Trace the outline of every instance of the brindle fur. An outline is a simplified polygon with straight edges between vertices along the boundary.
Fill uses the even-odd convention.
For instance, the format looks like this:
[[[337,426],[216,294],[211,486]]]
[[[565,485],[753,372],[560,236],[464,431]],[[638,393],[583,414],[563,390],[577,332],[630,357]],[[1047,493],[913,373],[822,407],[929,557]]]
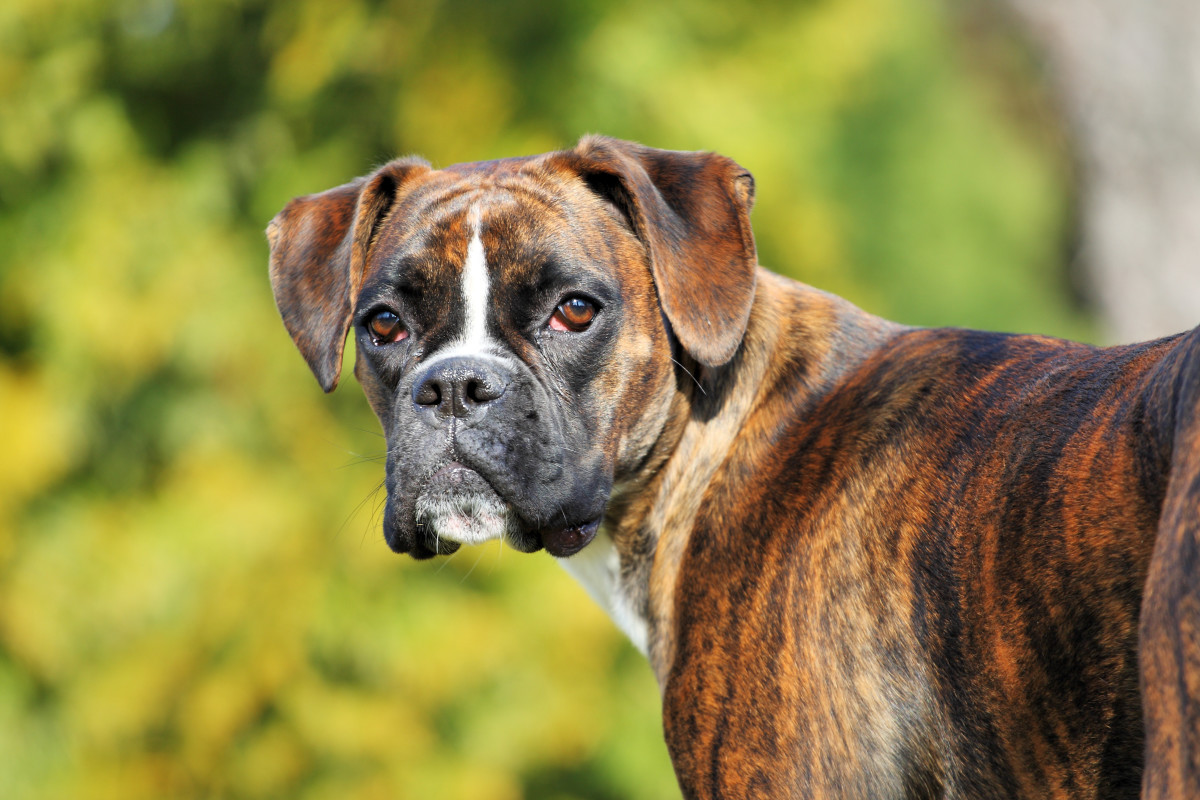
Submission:
[[[1200,798],[1200,330],[1140,345],[1099,348],[1044,337],[908,328],[878,319],[832,296],[756,268],[748,219],[753,182],[734,162],[713,155],[670,153],[592,136],[570,152],[433,171],[412,161],[396,162],[369,179],[294,202],[272,223],[272,275],[282,315],[325,388],[331,388],[357,296],[404,236],[438,235],[443,273],[422,278],[449,286],[467,242],[462,230],[430,224],[463,191],[509,203],[504,224],[491,227],[489,252],[515,251],[568,234],[625,288],[630,309],[616,345],[587,363],[591,376],[567,402],[586,403],[602,434],[587,440],[608,470],[604,527],[619,553],[623,589],[648,623],[648,656],[662,688],[665,735],[685,798],[1042,798]],[[390,436],[402,401],[360,353],[356,371]],[[538,276],[520,273],[515,261],[499,276],[498,317]],[[426,557],[438,549],[415,534],[387,532],[392,546]],[[499,325],[504,342],[528,364],[541,363],[515,326]]]

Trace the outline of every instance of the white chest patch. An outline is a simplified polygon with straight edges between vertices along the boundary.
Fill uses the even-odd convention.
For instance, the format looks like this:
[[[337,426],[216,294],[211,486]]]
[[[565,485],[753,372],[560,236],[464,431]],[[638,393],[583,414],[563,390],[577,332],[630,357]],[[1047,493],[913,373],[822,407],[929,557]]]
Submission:
[[[603,608],[617,626],[644,656],[648,653],[648,632],[646,619],[634,610],[622,585],[618,552],[608,532],[602,527],[593,541],[579,553],[569,558],[556,559],[560,565],[580,583],[597,604]]]

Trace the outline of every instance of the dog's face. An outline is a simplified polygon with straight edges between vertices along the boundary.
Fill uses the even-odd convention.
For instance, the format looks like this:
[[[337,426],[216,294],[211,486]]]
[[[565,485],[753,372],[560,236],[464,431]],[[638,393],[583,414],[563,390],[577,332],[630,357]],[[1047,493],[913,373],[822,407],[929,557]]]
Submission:
[[[618,215],[579,181],[542,186],[520,173],[481,181],[475,173],[442,172],[418,176],[384,221],[369,255],[353,318],[357,350],[356,373],[383,425],[388,445],[385,532],[393,548],[417,553],[449,552],[460,543],[476,543],[503,536],[517,550],[532,551],[542,546],[555,555],[570,555],[589,541],[599,523],[615,479],[643,459],[664,423],[673,383],[666,332],[660,318],[644,250]],[[643,412],[630,417],[616,412],[634,404]]]
[[[730,160],[707,154],[668,153],[595,138],[570,151],[534,158],[462,165],[437,172],[416,161],[393,162],[368,178],[293,202],[271,223],[272,278],[281,314],[326,390],[334,387],[346,330],[356,336],[356,374],[385,431],[387,444],[385,536],[391,548],[420,557],[452,552],[460,545],[502,538],[516,549],[569,556],[589,543],[601,520],[614,485],[637,474],[664,428],[676,384],[672,347],[677,344],[701,365],[724,363],[737,348],[753,294],[754,258],[747,217],[752,189],[748,176]]]

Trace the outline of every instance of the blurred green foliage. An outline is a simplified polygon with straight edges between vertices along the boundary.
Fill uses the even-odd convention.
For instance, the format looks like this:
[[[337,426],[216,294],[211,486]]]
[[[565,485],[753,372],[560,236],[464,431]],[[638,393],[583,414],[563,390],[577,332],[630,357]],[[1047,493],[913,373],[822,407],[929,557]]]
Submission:
[[[416,151],[441,164],[556,149],[593,130],[669,148],[721,150],[758,176],[757,228],[762,262],[902,321],[1087,334],[1059,266],[1067,215],[1064,158],[1019,49],[971,3],[952,12],[927,0],[815,0],[739,6],[714,0],[553,2],[466,0],[7,0],[0,9],[0,798],[658,798],[678,796],[659,729],[656,688],[647,666],[573,582],[547,558],[486,548],[419,565],[389,554],[378,533],[382,440],[356,387],[323,397],[279,324],[266,280],[265,222],[291,197],[337,185],[393,156]]]

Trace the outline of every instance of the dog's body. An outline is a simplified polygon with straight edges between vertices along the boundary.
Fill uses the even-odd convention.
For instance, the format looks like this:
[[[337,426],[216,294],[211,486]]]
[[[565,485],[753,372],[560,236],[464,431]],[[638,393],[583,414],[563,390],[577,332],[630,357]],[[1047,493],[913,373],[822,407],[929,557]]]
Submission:
[[[367,179],[292,202],[272,223],[272,276],[284,321],[327,391],[335,384],[345,331],[357,330],[356,372],[389,437],[387,542],[420,558],[498,536],[525,552],[544,547],[576,573],[648,657],[662,687],[666,738],[685,797],[1055,798],[1200,796],[1200,331],[1137,346],[1101,349],[1045,338],[901,327],[757,267],[749,224],[753,182],[734,162],[710,154],[670,153],[593,137],[572,151],[433,171],[418,161],[394,162]]]

